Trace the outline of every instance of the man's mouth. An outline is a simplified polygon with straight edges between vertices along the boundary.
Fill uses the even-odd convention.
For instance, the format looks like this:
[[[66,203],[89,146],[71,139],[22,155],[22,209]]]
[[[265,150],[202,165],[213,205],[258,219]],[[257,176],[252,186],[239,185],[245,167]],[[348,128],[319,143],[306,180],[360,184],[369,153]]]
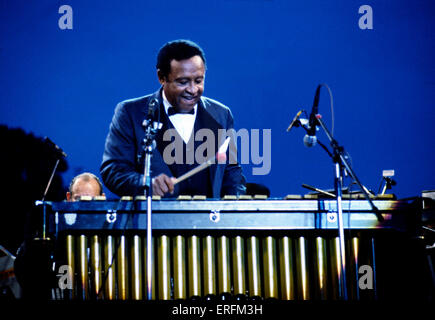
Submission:
[[[195,96],[181,96],[184,100],[191,101],[193,101],[197,99],[197,97]]]

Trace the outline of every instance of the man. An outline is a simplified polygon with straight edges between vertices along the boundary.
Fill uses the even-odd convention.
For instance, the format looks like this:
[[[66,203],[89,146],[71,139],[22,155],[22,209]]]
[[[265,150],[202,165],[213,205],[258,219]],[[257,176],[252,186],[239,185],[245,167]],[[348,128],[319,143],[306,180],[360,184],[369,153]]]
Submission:
[[[23,290],[23,298],[49,298],[51,294],[51,288],[56,286],[57,279],[50,266],[52,251],[51,243],[31,238],[27,238],[22,244],[17,253],[17,258],[15,259],[14,266],[16,277]],[[69,190],[66,194],[67,201],[79,201],[81,196],[89,196],[93,197],[100,196],[104,196],[102,185],[98,177],[93,174],[88,172],[84,172],[74,177],[70,183]]]
[[[110,190],[119,196],[144,194],[143,179],[144,165],[143,144],[145,133],[142,123],[147,116],[151,101],[158,101],[157,116],[162,125],[156,137],[156,146],[153,151],[151,165],[152,187],[153,195],[172,197],[184,194],[191,195],[204,195],[211,198],[218,198],[224,195],[237,195],[246,193],[245,180],[240,165],[235,161],[223,164],[214,164],[178,184],[174,185],[174,177],[179,177],[199,165],[202,161],[187,161],[192,154],[196,156],[202,141],[195,135],[203,129],[209,129],[214,138],[212,150],[218,150],[222,131],[233,129],[233,117],[229,108],[214,100],[202,96],[204,88],[206,65],[204,53],[198,45],[188,40],[176,40],[165,44],[158,53],[156,69],[161,88],[155,93],[142,97],[124,101],[117,105],[106,141],[102,164],[100,170],[103,181]],[[178,144],[175,148],[177,158],[182,160],[174,163],[168,159],[167,149],[174,143]],[[231,155],[227,159],[234,158],[234,148],[230,148]],[[175,132],[168,140],[167,132]]]
[[[93,197],[100,196],[104,196],[103,187],[98,177],[91,173],[87,172],[80,174],[73,178],[69,186],[69,190],[66,194],[67,201],[79,201],[81,196],[89,196]]]

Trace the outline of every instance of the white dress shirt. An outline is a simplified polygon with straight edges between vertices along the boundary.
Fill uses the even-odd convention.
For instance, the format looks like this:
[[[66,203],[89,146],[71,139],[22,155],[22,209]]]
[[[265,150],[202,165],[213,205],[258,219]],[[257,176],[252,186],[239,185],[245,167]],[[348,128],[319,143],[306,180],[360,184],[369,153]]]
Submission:
[[[185,113],[179,113],[169,116],[171,122],[186,144],[188,143],[192,134],[196,117],[197,111],[197,103],[194,107],[194,114]],[[168,115],[168,109],[172,106],[166,97],[164,91],[162,91],[163,102],[166,114]]]

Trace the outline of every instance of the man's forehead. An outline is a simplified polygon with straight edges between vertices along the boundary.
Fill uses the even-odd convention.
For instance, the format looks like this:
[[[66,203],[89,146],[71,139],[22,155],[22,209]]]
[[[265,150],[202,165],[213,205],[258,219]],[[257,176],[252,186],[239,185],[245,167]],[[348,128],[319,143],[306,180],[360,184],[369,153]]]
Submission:
[[[79,178],[74,184],[72,188],[73,190],[71,191],[75,191],[76,189],[87,188],[99,188],[99,185],[97,181],[94,180],[96,179],[91,179]]]
[[[174,60],[176,59],[171,60],[171,73],[196,72],[204,72],[205,70],[204,63],[201,57],[199,56],[195,56],[188,59],[180,60]]]

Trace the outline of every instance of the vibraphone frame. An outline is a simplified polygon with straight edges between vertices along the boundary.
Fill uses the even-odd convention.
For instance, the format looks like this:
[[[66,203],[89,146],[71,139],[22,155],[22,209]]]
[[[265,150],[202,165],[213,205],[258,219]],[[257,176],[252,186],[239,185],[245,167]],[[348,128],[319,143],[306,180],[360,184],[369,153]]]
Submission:
[[[201,200],[177,201],[164,199],[153,203],[154,275],[158,285],[153,285],[153,299],[165,300],[220,296],[224,298],[229,296],[258,298],[295,299],[340,299],[340,268],[336,200]],[[146,244],[146,201],[82,201],[78,202],[50,202],[49,232],[56,240],[58,247],[65,246],[66,256],[64,260],[72,267],[74,288],[71,292],[71,298],[88,299],[144,299],[145,283],[144,261]],[[373,268],[375,284],[370,296],[376,298],[375,239],[379,233],[391,230],[401,232],[405,230],[409,205],[406,201],[375,200],[374,203],[385,219],[380,223],[366,200],[343,200],[343,219],[347,237],[346,242],[350,281],[349,290],[353,299],[360,299],[361,293],[358,287],[359,265],[366,264]],[[113,260],[116,260],[116,268],[111,267]]]

